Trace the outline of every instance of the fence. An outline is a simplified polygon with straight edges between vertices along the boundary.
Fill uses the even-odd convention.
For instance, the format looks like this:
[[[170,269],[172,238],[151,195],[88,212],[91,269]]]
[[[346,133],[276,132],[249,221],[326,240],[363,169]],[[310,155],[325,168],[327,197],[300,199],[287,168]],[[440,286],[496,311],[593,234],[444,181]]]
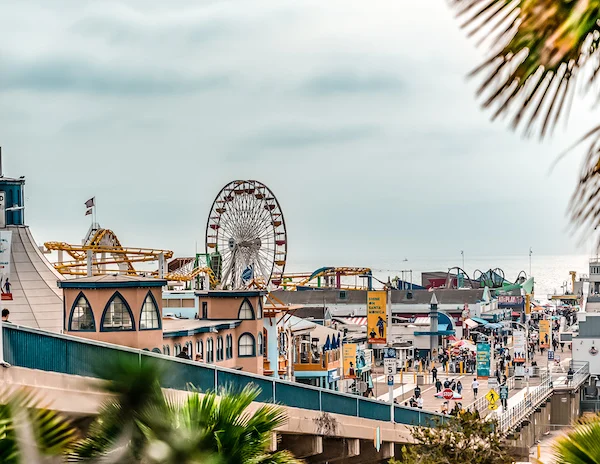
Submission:
[[[234,370],[144,351],[44,331],[10,324],[3,324],[3,344],[5,361],[15,366],[81,376],[98,377],[96,364],[112,355],[129,356],[141,364],[156,361],[168,370],[162,382],[162,387],[186,391],[190,383],[203,391],[217,391],[225,387],[241,388],[252,383],[260,389],[258,401],[323,412],[412,425],[432,426],[445,419],[442,415],[404,406],[400,406],[334,391]]]
[[[488,402],[483,392],[479,398],[465,408],[472,411],[478,411],[481,415],[485,415],[488,410]],[[510,391],[515,388],[515,376],[507,378],[507,385]]]

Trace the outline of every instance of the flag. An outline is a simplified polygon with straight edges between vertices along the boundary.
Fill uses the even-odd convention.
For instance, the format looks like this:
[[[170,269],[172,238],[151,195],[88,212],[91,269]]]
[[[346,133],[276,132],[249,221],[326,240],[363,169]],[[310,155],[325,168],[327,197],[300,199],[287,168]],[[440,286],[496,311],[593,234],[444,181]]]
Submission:
[[[85,206],[88,208],[94,207],[95,205],[95,197],[92,197],[92,198],[88,200],[85,202]]]
[[[92,209],[90,208],[88,209],[87,210],[85,214],[85,216],[93,214],[92,213]]]

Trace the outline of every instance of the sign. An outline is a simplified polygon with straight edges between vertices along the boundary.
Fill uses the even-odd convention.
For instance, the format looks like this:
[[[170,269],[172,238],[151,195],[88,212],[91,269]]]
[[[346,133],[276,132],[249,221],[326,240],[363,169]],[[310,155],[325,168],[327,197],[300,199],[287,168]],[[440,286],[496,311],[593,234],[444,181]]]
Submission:
[[[550,361],[554,360],[554,351],[552,350],[548,350],[547,355],[548,360]]]
[[[488,379],[488,388],[492,389],[497,388],[498,384],[498,382],[496,378],[495,377],[491,377],[489,378]]]
[[[500,387],[500,399],[504,400],[509,398],[509,391],[508,386],[505,385]]]
[[[486,343],[478,343],[477,346],[477,377],[482,377],[486,378],[490,376],[490,369],[491,349],[490,344]]]
[[[442,397],[447,400],[449,400],[453,399],[454,391],[449,388],[442,390]]]
[[[385,358],[384,361],[384,373],[387,375],[392,375],[396,374],[397,368],[397,363],[395,358]]]
[[[500,397],[500,395],[493,389],[492,389],[488,391],[488,392],[485,396],[489,403],[496,403],[496,402]]]
[[[515,366],[514,371],[515,376],[518,377],[524,377],[525,375],[525,367],[523,366]]]
[[[6,194],[4,191],[0,191],[0,228],[5,228],[6,226]]]
[[[550,320],[539,320],[539,334],[540,338],[539,339],[540,347],[545,348],[550,348],[551,337]]]
[[[396,349],[391,347],[388,347],[383,349],[384,358],[396,358]]]
[[[501,307],[511,307],[522,306],[524,302],[523,296],[511,295],[499,295],[498,298],[498,305]]]
[[[388,375],[387,378],[387,385],[389,386],[393,386],[394,384],[394,375]]]
[[[357,344],[351,343],[345,343],[343,346],[343,377],[346,379],[356,379],[356,364]]]
[[[386,307],[387,291],[369,291],[367,294],[367,329],[368,343],[377,344],[387,344],[387,316]]]
[[[498,408],[498,404],[496,403],[489,403],[488,408],[488,409],[493,410],[499,409]]]
[[[521,330],[514,330],[513,333],[513,344],[514,352],[513,354],[514,362],[518,363],[522,363],[526,361],[526,332]]]
[[[11,253],[12,231],[0,231],[0,292],[1,300],[11,300],[13,299],[11,290],[12,286],[10,279]]]

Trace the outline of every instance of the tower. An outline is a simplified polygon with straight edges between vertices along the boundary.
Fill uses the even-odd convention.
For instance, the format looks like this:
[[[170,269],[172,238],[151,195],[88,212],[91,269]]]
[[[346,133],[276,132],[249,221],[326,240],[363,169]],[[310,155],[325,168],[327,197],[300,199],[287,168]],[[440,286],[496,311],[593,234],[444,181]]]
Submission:
[[[2,153],[0,148],[0,228],[4,228],[7,226],[24,226],[24,189],[25,180],[24,175],[17,179],[5,177],[2,168]]]

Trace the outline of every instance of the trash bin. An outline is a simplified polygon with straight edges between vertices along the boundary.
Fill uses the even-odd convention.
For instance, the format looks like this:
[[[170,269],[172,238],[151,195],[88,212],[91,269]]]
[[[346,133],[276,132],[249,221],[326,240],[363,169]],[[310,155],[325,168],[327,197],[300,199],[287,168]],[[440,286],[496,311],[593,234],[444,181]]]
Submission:
[[[515,389],[521,389],[525,387],[525,379],[521,377],[517,377],[516,379],[515,377]]]
[[[420,386],[425,384],[425,376],[422,374],[417,374],[417,385],[419,385]]]

